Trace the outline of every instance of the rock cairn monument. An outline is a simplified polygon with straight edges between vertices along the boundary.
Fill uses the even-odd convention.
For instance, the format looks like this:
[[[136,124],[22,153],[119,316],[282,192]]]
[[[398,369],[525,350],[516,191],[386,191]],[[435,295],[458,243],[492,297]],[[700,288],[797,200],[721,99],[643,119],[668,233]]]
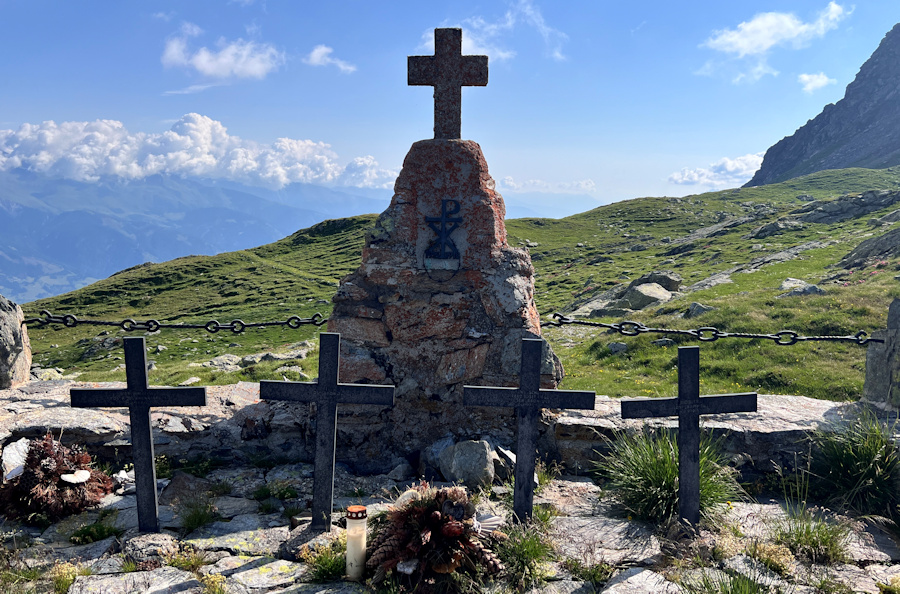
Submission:
[[[488,79],[487,57],[461,55],[461,29],[435,29],[435,55],[408,57],[408,84],[434,86],[435,138],[414,143],[406,157],[390,204],[366,236],[361,266],[340,283],[327,329],[341,334],[340,382],[394,384],[397,388],[394,408],[346,416],[349,423],[340,425],[338,457],[372,460],[374,466],[392,464],[385,453],[408,455],[449,434],[458,439],[486,436],[512,443],[515,427],[512,411],[471,408],[462,404],[462,385],[517,386],[522,339],[541,337],[539,318],[534,302],[534,270],[527,250],[509,247],[504,223],[505,207],[478,143],[461,139],[461,86],[486,86]],[[555,389],[563,374],[561,363],[547,346],[543,352],[541,386]]]

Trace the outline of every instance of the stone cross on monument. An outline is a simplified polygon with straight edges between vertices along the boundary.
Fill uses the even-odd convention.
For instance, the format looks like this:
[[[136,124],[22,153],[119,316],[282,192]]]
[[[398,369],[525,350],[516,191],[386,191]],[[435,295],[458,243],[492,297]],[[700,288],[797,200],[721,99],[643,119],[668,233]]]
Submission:
[[[340,333],[320,333],[319,373],[318,382],[260,381],[260,399],[267,400],[316,403],[316,433],[312,517],[310,529],[316,532],[326,532],[331,531],[336,435],[337,403],[392,405],[394,396],[394,386],[343,384],[338,383],[340,343]]]
[[[145,341],[143,337],[125,337],[124,343],[127,385],[126,389],[84,389],[74,388],[70,390],[71,406],[82,408],[104,407],[129,408],[132,453],[134,462],[139,530],[143,532],[159,532],[158,506],[154,448],[151,429],[150,407],[197,406],[206,406],[206,388],[170,387],[150,388],[148,384]]]
[[[678,352],[678,397],[661,399],[640,398],[621,401],[621,414],[624,419],[678,416],[678,430],[677,443],[679,451],[679,515],[681,520],[693,526],[698,525],[700,518],[700,493],[699,460],[700,436],[699,415],[745,412],[755,412],[757,408],[757,393],[743,393],[701,397],[699,390],[699,347],[679,347]]]
[[[593,410],[595,403],[595,392],[540,389],[543,339],[523,339],[518,388],[470,386],[464,386],[464,405],[511,407],[516,408],[517,422],[517,442],[514,491],[514,517],[522,523],[532,516],[535,465],[538,434],[538,416],[542,408],[564,409],[569,408]]]
[[[461,139],[461,86],[486,86],[488,82],[488,57],[479,55],[462,56],[462,30],[458,28],[440,28],[434,30],[435,56],[408,56],[408,84],[419,86],[434,86],[434,139]]]

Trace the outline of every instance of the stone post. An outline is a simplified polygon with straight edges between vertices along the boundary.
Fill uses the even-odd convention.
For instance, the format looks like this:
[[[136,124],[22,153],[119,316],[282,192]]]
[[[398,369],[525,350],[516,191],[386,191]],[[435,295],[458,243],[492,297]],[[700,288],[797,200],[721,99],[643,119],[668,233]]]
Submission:
[[[900,387],[898,383],[900,379],[900,299],[894,299],[889,308],[886,329],[873,332],[872,338],[884,340],[883,343],[874,342],[867,344],[866,361],[866,372],[863,393],[863,400],[875,407],[886,411],[895,412],[900,408]]]
[[[9,389],[25,383],[30,379],[30,369],[32,361],[31,347],[24,321],[24,314],[19,305],[0,295],[0,389]]]

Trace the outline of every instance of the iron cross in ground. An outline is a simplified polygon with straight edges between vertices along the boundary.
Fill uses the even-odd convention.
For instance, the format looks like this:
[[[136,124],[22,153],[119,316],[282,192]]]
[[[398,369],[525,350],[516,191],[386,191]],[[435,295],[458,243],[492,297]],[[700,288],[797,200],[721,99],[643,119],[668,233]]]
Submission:
[[[678,417],[679,480],[679,515],[681,520],[695,527],[700,521],[700,487],[699,464],[700,432],[699,415],[747,412],[755,412],[757,408],[757,393],[743,393],[701,397],[699,390],[699,346],[678,348],[678,398],[652,399],[648,398],[621,400],[621,417],[630,419],[654,417]]]
[[[311,531],[326,532],[331,531],[336,435],[337,403],[370,404],[392,406],[394,396],[394,386],[347,384],[338,383],[340,343],[340,333],[320,333],[319,371],[318,382],[260,381],[260,399],[316,403],[316,432],[312,519],[310,527]]]
[[[70,390],[71,406],[80,408],[111,407],[129,409],[132,454],[134,463],[139,531],[144,532],[159,532],[157,488],[154,448],[151,429],[150,407],[206,406],[206,388],[170,387],[150,388],[148,383],[145,341],[143,337],[125,337],[124,344],[127,385],[126,389],[92,389],[74,388]]]
[[[481,55],[462,56],[462,30],[458,28],[439,28],[434,30],[435,56],[408,56],[408,85],[434,86],[434,139],[461,139],[461,86],[486,86],[488,82],[488,57]]]
[[[563,409],[594,409],[595,392],[582,391],[540,389],[540,382],[543,339],[523,339],[518,388],[498,387],[464,386],[464,404],[480,406],[515,407],[518,421],[514,493],[514,512],[516,520],[523,522],[532,516],[533,509],[534,479],[538,433],[538,417],[542,408]]]

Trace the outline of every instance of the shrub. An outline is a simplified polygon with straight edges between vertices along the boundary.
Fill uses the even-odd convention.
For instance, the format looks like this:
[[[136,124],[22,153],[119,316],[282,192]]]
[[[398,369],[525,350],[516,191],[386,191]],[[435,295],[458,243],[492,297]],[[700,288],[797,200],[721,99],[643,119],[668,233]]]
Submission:
[[[202,566],[206,564],[206,558],[204,553],[187,544],[180,543],[177,550],[173,554],[165,556],[164,560],[167,565],[186,571],[194,573],[198,571]]]
[[[113,489],[113,480],[101,471],[90,467],[91,457],[78,446],[66,447],[48,433],[43,439],[31,441],[26,457],[23,474],[0,487],[0,505],[7,517],[33,523],[49,523],[82,511],[99,503],[101,499]],[[61,476],[75,473],[77,471],[88,471],[90,474],[86,482],[75,484],[63,480]]]
[[[603,562],[593,563],[585,563],[573,558],[568,558],[563,561],[562,566],[568,571],[577,579],[589,583],[596,588],[605,584],[612,576],[615,571],[615,567]]]
[[[91,575],[91,570],[87,567],[83,567],[67,562],[58,562],[47,572],[53,586],[53,590],[55,594],[65,594],[74,582],[76,577],[80,575]]]
[[[815,493],[860,513],[890,515],[900,501],[900,459],[892,440],[892,436],[896,429],[896,423],[882,423],[872,412],[864,412],[844,428],[829,432],[819,431],[810,436],[814,446],[811,469]]]
[[[638,518],[661,523],[670,521],[678,517],[678,480],[679,474],[678,447],[672,432],[661,431],[650,434],[640,433],[633,435],[619,433],[611,444],[611,453],[602,456],[596,467],[599,473],[609,480],[612,495],[628,510]],[[729,501],[744,497],[744,493],[735,479],[735,471],[727,466],[719,444],[705,433],[701,439],[699,455],[700,467],[700,506],[701,514],[708,517]]]

